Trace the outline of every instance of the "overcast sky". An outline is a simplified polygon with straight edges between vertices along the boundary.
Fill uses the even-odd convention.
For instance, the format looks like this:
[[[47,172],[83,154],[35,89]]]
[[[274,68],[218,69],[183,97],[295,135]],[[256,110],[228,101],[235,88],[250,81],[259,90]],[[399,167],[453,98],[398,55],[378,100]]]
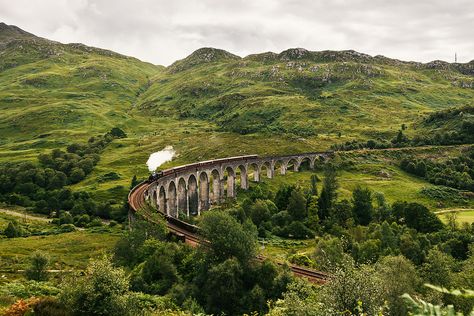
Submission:
[[[222,48],[240,56],[267,51],[279,52],[288,48],[301,47],[311,50],[335,50],[352,49],[372,55],[379,54],[394,58],[426,62],[437,59],[453,62],[456,51],[460,62],[466,62],[474,59],[474,0],[198,0],[16,0],[0,0],[0,22],[15,25],[36,35],[66,43],[78,42],[111,50],[157,64],[168,65],[174,61],[183,58],[200,47],[211,47]]]

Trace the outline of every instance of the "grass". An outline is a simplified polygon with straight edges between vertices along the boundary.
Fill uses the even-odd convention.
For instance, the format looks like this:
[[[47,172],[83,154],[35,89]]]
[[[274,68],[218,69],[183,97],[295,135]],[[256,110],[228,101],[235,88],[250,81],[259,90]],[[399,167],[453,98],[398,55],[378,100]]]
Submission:
[[[84,142],[91,136],[107,132],[111,127],[118,126],[126,131],[128,138],[114,141],[101,156],[101,160],[92,174],[73,188],[92,192],[100,199],[122,199],[133,176],[146,177],[148,172],[145,163],[150,154],[171,144],[179,154],[168,166],[221,157],[254,153],[264,155],[325,150],[333,143],[361,138],[392,137],[403,122],[409,126],[406,135],[416,134],[415,124],[421,117],[438,109],[469,103],[474,95],[474,90],[456,87],[451,81],[470,79],[458,72],[450,70],[428,70],[403,63],[397,65],[375,60],[361,61],[340,53],[342,60],[312,57],[307,60],[290,63],[279,59],[264,61],[258,56],[241,59],[217,57],[213,63],[203,63],[196,54],[181,63],[181,71],[172,71],[127,57],[97,49],[67,45],[41,40],[30,42],[25,40],[7,47],[0,80],[0,134],[0,163],[15,160],[36,160],[37,154],[56,148],[63,148],[73,142]],[[100,176],[111,171],[118,173],[121,179],[100,183],[96,181]],[[244,135],[240,129],[255,131]]]
[[[25,269],[28,261],[27,258],[34,252],[38,250],[49,254],[51,258],[51,269],[66,270],[81,270],[85,268],[90,258],[96,257],[102,253],[111,250],[119,238],[120,234],[118,230],[112,233],[108,232],[96,232],[89,230],[84,230],[57,235],[22,237],[10,239],[4,238],[0,239],[0,265],[3,270],[7,270],[11,272],[18,270]]]
[[[452,211],[452,212],[456,213],[455,218],[458,224],[461,224],[466,223],[470,224],[474,223],[474,209],[470,208],[472,209],[456,209]],[[448,221],[449,213],[452,213],[448,211],[443,212],[442,210],[438,215],[443,222],[447,223]]]

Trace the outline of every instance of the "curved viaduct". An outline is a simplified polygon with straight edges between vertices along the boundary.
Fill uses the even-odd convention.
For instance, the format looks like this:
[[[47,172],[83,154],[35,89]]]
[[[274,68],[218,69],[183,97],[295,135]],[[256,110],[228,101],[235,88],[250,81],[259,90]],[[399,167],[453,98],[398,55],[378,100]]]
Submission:
[[[305,163],[309,169],[314,169],[315,165],[323,162],[333,153],[327,152],[307,153],[281,156],[261,157],[257,155],[250,155],[211,160],[195,163],[164,170],[162,176],[148,185],[144,193],[145,199],[162,213],[172,217],[177,218],[180,212],[188,216],[197,215],[227,198],[235,198],[237,193],[236,187],[246,190],[249,186],[249,175],[253,175],[253,181],[259,182],[263,175],[272,179],[277,171],[284,176],[289,168],[298,171]]]

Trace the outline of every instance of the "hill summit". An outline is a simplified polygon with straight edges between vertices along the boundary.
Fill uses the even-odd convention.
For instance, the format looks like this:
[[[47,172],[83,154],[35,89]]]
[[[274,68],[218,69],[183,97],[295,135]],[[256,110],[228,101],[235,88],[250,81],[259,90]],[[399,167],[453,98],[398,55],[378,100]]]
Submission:
[[[232,61],[241,59],[242,58],[224,50],[209,47],[205,47],[197,50],[192,53],[192,54],[181,60],[179,60],[172,64],[169,68],[171,72],[177,72],[185,70],[195,66],[207,63],[219,62],[226,61]]]
[[[0,43],[5,43],[13,40],[37,38],[36,36],[23,30],[16,26],[12,25],[8,25],[2,22],[0,22]]]

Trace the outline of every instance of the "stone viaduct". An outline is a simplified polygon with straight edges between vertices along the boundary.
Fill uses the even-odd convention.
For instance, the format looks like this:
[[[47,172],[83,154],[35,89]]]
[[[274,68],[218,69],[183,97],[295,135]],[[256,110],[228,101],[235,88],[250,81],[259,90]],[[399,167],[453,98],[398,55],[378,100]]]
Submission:
[[[303,165],[310,169],[314,169],[315,164],[322,163],[333,153],[327,152],[308,153],[282,156],[262,157],[255,155],[232,157],[199,162],[164,170],[158,179],[152,182],[145,193],[146,200],[161,212],[173,217],[178,217],[179,211],[188,216],[197,215],[227,198],[236,198],[237,186],[245,190],[249,187],[249,175],[253,174],[253,181],[259,182],[263,174],[268,178],[273,178],[276,171],[283,175],[290,169],[298,172]]]

